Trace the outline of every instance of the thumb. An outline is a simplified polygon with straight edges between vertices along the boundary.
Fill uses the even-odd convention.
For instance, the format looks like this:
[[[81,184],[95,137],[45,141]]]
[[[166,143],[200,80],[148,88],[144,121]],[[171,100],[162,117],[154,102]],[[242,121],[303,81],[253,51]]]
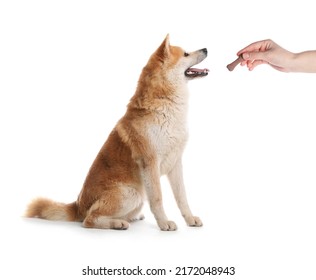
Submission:
[[[266,52],[246,52],[241,54],[243,59],[246,60],[254,61],[255,60],[266,60],[267,55]]]

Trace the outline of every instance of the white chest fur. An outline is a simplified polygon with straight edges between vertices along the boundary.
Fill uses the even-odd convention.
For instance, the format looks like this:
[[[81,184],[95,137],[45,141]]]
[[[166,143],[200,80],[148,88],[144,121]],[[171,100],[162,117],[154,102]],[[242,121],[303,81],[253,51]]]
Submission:
[[[176,102],[168,104],[168,106],[164,106],[161,110],[157,111],[155,123],[149,124],[147,129],[150,142],[156,153],[159,162],[160,174],[163,175],[169,173],[175,163],[182,155],[188,136],[186,120],[187,118],[187,92],[182,92],[182,94]]]

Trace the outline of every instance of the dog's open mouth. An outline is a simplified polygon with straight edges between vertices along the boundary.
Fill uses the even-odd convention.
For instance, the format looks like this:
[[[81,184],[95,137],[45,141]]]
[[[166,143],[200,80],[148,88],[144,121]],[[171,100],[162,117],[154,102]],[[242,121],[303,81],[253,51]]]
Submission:
[[[188,68],[185,72],[185,76],[190,78],[201,77],[208,75],[209,69],[205,68],[204,69],[192,68]]]

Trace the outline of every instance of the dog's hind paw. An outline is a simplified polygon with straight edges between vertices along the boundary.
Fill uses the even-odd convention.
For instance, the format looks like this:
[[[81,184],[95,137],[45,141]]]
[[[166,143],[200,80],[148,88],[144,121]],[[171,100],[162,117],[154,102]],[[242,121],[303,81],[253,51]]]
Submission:
[[[189,217],[185,217],[185,220],[188,226],[196,227],[200,227],[204,225],[203,224],[200,218],[195,216],[191,216]]]
[[[177,230],[177,226],[174,221],[169,221],[165,220],[167,221],[158,221],[158,224],[161,230],[164,231],[173,231]]]
[[[111,228],[113,229],[120,230],[125,230],[129,228],[129,223],[127,221],[123,220],[115,219],[114,221],[114,218],[111,224]]]
[[[145,216],[142,214],[138,214],[140,215],[134,216],[128,219],[129,222],[132,222],[145,219]]]

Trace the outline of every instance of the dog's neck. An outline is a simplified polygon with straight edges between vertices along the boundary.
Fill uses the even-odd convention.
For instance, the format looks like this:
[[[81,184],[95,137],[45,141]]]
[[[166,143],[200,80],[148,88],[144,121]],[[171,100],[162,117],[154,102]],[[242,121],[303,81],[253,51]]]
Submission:
[[[171,106],[187,106],[189,93],[186,81],[170,82],[169,77],[163,77],[161,73],[152,73],[145,67],[140,77],[136,91],[133,97],[132,97],[128,106],[135,109],[150,110],[160,110],[163,108]]]

